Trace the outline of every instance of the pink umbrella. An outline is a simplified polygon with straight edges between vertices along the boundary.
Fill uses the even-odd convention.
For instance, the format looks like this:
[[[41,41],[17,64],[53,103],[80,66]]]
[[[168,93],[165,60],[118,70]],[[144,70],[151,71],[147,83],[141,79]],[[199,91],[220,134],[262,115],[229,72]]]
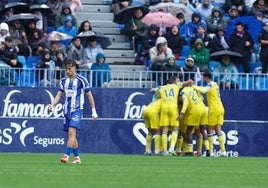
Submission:
[[[173,25],[177,25],[181,22],[176,17],[169,13],[162,12],[158,11],[160,12],[151,12],[145,15],[144,17],[141,21],[147,25],[149,26],[153,24],[154,24],[161,28],[172,27]]]

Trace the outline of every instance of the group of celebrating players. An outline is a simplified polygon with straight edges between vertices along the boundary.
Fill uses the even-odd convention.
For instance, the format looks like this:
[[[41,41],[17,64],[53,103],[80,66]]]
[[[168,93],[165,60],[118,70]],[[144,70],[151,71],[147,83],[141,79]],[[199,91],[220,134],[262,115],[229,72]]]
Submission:
[[[195,85],[193,80],[181,82],[179,77],[173,77],[169,78],[168,84],[152,89],[151,92],[155,92],[155,97],[153,101],[144,108],[143,115],[145,125],[148,130],[146,137],[145,155],[153,155],[192,156],[202,156],[202,146],[204,145],[205,149],[204,156],[215,156],[213,152],[214,146],[214,134],[216,134],[218,139],[220,150],[221,151],[220,156],[226,157],[225,143],[221,128],[224,120],[224,107],[221,100],[218,86],[216,82],[212,81],[212,74],[209,72],[204,72],[203,76],[204,86],[199,86]],[[197,137],[197,152],[194,153],[193,138],[194,133]],[[207,108],[205,104],[204,99],[202,94],[206,95]],[[152,152],[152,142],[154,139],[154,152]]]

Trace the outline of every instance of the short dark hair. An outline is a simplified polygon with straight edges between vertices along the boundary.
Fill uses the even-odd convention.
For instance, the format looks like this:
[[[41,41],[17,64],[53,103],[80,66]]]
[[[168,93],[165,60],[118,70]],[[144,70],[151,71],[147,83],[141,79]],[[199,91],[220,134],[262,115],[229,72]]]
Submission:
[[[5,36],[5,41],[8,42],[12,42],[12,40],[13,42],[12,37],[8,36],[6,38]]]
[[[212,73],[208,71],[205,71],[203,75],[203,77],[208,77],[206,78],[212,79]]]
[[[70,58],[66,58],[64,61],[65,68],[67,66],[76,66],[76,61],[74,59]]]

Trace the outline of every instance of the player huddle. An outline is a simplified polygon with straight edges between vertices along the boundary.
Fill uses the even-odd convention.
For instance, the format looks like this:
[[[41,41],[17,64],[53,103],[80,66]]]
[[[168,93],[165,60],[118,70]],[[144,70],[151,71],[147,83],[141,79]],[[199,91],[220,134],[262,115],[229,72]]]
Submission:
[[[194,85],[194,80],[189,80],[182,83],[178,77],[171,77],[168,83],[156,89],[150,90],[155,92],[156,98],[143,110],[143,116],[146,128],[148,129],[148,133],[146,137],[145,155],[167,155],[202,156],[202,147],[204,144],[205,150],[205,156],[214,156],[213,150],[214,134],[217,135],[221,152],[220,156],[226,156],[226,152],[224,142],[224,137],[221,130],[224,118],[224,108],[220,97],[219,88],[216,82],[212,81],[212,74],[209,72],[204,72],[203,76],[204,86],[198,86]],[[193,137],[194,133],[197,137],[197,152],[194,154],[193,141]],[[202,94],[206,94],[207,108],[204,102],[204,98]],[[154,151],[152,154],[152,143],[154,137]]]

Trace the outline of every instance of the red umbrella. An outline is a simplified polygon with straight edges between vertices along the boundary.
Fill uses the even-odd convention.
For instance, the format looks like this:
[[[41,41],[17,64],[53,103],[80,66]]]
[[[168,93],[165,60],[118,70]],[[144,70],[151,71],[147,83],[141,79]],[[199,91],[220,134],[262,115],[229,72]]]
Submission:
[[[147,25],[149,26],[153,24],[154,24],[161,28],[172,27],[173,25],[177,25],[181,22],[176,17],[169,13],[162,12],[158,11],[160,12],[151,12],[145,15],[144,17],[141,21]]]

